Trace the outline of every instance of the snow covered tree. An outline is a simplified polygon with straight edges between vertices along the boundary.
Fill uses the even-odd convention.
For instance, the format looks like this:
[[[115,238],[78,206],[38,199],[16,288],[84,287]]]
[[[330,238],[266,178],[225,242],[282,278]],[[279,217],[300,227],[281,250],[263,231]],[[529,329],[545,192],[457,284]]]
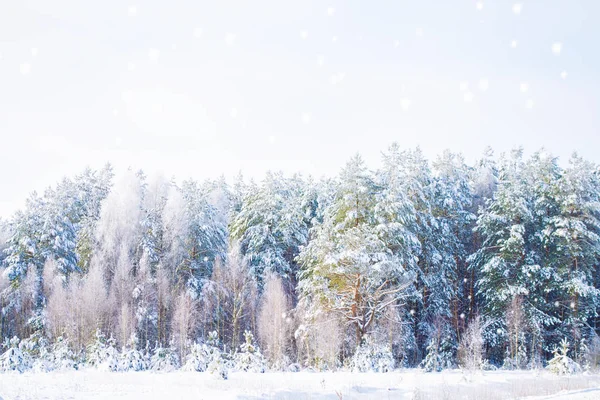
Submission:
[[[196,298],[200,295],[203,285],[209,278],[217,260],[224,259],[227,253],[228,237],[228,232],[227,228],[228,218],[221,205],[213,202],[216,198],[211,196],[215,189],[213,184],[209,182],[201,186],[191,180],[183,184],[181,192],[184,199],[184,211],[187,221],[183,228],[186,234],[183,238],[178,236],[177,240],[183,240],[183,249],[185,249],[185,256],[180,263],[174,265],[176,275],[181,282],[185,284],[192,296]]]
[[[17,282],[24,277],[30,265],[41,270],[45,261],[44,254],[45,250],[42,246],[41,239],[42,235],[43,219],[45,203],[43,199],[34,192],[27,200],[25,210],[16,212],[9,224],[9,230],[11,235],[7,242],[8,246],[4,251],[5,255],[4,260],[5,271],[2,272],[8,277],[11,282]]]
[[[237,348],[244,330],[255,327],[256,313],[257,284],[246,263],[239,253],[239,247],[233,242],[225,264],[220,262],[215,265],[210,282],[203,289],[202,315],[204,334],[215,330],[221,339],[232,348]]]
[[[234,359],[235,365],[235,369],[239,371],[261,373],[265,373],[267,365],[266,360],[261,353],[260,349],[255,342],[254,336],[250,331],[246,330],[244,333],[245,342],[240,347],[240,351],[236,353]]]
[[[76,355],[71,348],[70,343],[68,339],[61,336],[56,338],[56,339],[51,348],[50,357],[52,361],[52,369],[65,370],[73,369],[77,369],[79,365]]]
[[[88,345],[86,353],[86,360],[88,365],[104,371],[115,371],[118,369],[119,359],[119,354],[115,347],[116,343],[112,337],[108,338],[104,335],[100,329],[97,329],[95,335],[94,341]]]
[[[217,347],[211,346],[205,343],[193,343],[190,348],[190,353],[186,356],[184,366],[183,364],[182,370],[186,371],[190,371],[203,372],[207,370],[209,365],[216,353],[220,353],[220,351]]]
[[[101,210],[95,234],[97,244],[95,254],[98,264],[102,269],[107,288],[112,284],[112,280],[119,264],[119,259],[123,259],[125,256],[131,260],[135,260],[137,251],[142,238],[142,202],[144,191],[144,176],[128,169],[115,184],[108,195],[102,202]]]
[[[370,335],[367,335],[362,345],[357,348],[350,361],[350,367],[353,371],[360,372],[379,372],[381,373],[394,371],[395,365],[395,361],[390,347],[384,344],[375,343]]]
[[[529,344],[547,339],[545,332],[560,321],[554,305],[556,285],[560,280],[555,267],[556,244],[551,240],[551,224],[560,210],[556,197],[560,175],[560,171],[555,158],[544,152],[538,152],[527,162],[522,161],[522,150],[515,150],[510,157],[501,159],[498,189],[486,210],[479,215],[476,230],[483,238],[482,247],[470,258],[471,268],[479,269],[479,279],[476,286],[481,297],[485,314],[497,323],[490,324],[486,333],[486,341],[496,350],[491,354],[497,361],[502,358],[501,350],[504,344],[502,315],[515,296],[523,297],[523,311],[530,327]]]
[[[274,274],[267,277],[261,303],[258,321],[258,331],[261,344],[268,359],[271,365],[279,369],[287,367],[289,363],[289,356],[291,333],[292,328],[291,321],[291,304],[285,292],[280,278]]]
[[[434,322],[434,329],[432,334],[430,335],[429,342],[426,349],[426,355],[421,364],[422,368],[428,372],[439,372],[445,369],[453,368],[454,364],[454,352],[457,345],[453,340],[451,329],[447,323],[441,318]]]
[[[341,367],[340,356],[345,340],[344,336],[346,331],[344,322],[339,314],[331,312],[319,312],[313,315],[310,309],[308,315],[304,310],[305,304],[300,303],[295,311],[302,323],[297,328],[294,333],[294,337],[297,348],[299,362],[306,367],[312,367],[318,370],[334,370]]]
[[[575,155],[569,160],[569,166],[562,175],[558,183],[559,189],[557,196],[559,211],[551,220],[547,229],[547,241],[553,244],[552,264],[556,272],[556,288],[551,299],[559,305],[566,305],[557,309],[557,316],[561,321],[556,335],[566,337],[575,345],[575,353],[579,352],[577,346],[582,339],[590,338],[590,330],[586,327],[592,319],[597,316],[600,304],[600,289],[597,285],[598,264],[600,266],[600,175],[594,165]]]
[[[260,186],[254,191],[246,191],[242,201],[240,211],[234,215],[231,224],[231,234],[233,239],[239,242],[241,251],[261,289],[263,281],[267,273],[275,273],[288,280],[292,280],[297,270],[295,258],[298,254],[300,246],[305,245],[308,239],[308,222],[304,215],[302,191],[304,184],[302,180],[298,177],[287,179],[281,174],[267,173],[266,177]]]
[[[370,330],[375,319],[389,307],[396,305],[409,281],[400,258],[392,252],[383,239],[374,211],[375,207],[377,189],[361,158],[357,155],[347,165],[342,172],[334,201],[326,212],[323,223],[314,228],[312,239],[299,256],[299,260],[302,265],[300,288],[301,300],[310,314],[314,315],[323,310],[341,314],[348,325],[352,326],[355,332],[355,346],[359,346],[364,335]]]
[[[30,361],[27,356],[19,347],[19,340],[16,336],[11,339],[6,341],[5,346],[8,349],[0,355],[0,372],[5,372],[14,371],[22,373],[23,372],[30,368]]]
[[[485,326],[480,316],[475,316],[469,323],[461,338],[458,350],[458,358],[460,366],[470,371],[481,369],[485,362],[485,344],[483,335]]]
[[[196,301],[192,299],[188,293],[182,291],[177,298],[172,323],[172,327],[173,337],[172,342],[177,351],[179,360],[184,359],[189,350],[190,342],[196,331],[198,322],[198,305]]]
[[[209,333],[207,343],[208,354],[210,355],[210,360],[206,368],[206,372],[220,379],[228,379],[230,361],[221,350],[217,332],[215,331]]]
[[[560,348],[556,347],[554,351],[554,356],[548,363],[547,369],[552,372],[558,375],[569,375],[581,372],[582,371],[581,366],[577,363],[570,357],[568,355],[570,345],[565,337],[560,344]]]
[[[117,369],[120,371],[142,371],[148,369],[148,361],[145,355],[142,351],[138,350],[139,341],[136,335],[134,333],[130,338],[128,344],[123,349],[121,354],[119,358]]]
[[[152,371],[171,372],[179,368],[180,366],[176,351],[172,346],[164,347],[157,345],[154,350],[152,355],[150,359],[150,368]]]

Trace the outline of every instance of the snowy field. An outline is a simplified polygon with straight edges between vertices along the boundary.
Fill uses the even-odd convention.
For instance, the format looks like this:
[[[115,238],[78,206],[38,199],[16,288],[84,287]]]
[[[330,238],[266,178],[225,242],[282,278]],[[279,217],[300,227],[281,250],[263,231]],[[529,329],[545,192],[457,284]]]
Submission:
[[[545,372],[491,372],[468,374],[458,371],[448,371],[441,373],[425,373],[418,371],[399,371],[384,374],[339,372],[321,373],[304,372],[294,373],[231,373],[227,381],[220,380],[207,373],[182,372],[168,373],[136,372],[117,373],[87,370],[74,372],[0,374],[0,396],[4,400],[31,399],[201,399],[260,399],[264,398],[291,399],[480,399],[488,400],[517,399],[539,400],[543,399],[568,400],[600,399],[600,375],[581,375],[566,377],[558,377]]]

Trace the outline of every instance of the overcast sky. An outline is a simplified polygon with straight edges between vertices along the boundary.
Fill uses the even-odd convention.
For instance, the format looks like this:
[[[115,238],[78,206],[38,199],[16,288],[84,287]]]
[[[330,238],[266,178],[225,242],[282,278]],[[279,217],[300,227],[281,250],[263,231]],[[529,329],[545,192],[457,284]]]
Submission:
[[[565,160],[574,150],[596,162],[600,161],[600,2],[596,0],[502,0],[273,1],[162,1],[0,0],[0,216],[6,216],[23,205],[28,193],[52,185],[63,176],[76,174],[88,165],[97,168],[110,161],[118,170],[131,166],[181,179],[232,176],[241,170],[246,176],[259,177],[268,169],[324,175],[335,175],[347,158],[358,151],[375,168],[381,151],[395,140],[403,147],[420,146],[430,158],[446,148],[464,153],[471,162],[490,144],[498,153],[522,144],[529,152],[543,146]]]

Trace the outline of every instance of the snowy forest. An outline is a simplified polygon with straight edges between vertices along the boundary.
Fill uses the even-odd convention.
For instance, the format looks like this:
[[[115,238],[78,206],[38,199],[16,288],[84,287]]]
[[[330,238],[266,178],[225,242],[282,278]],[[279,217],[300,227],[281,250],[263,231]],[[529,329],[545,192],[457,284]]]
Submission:
[[[319,179],[273,172],[256,182],[241,175],[229,184],[224,178],[202,181],[149,178],[140,170],[115,175],[110,165],[98,170],[87,169],[56,184],[41,194],[32,193],[24,208],[0,223],[0,336],[2,340],[0,371],[47,370],[91,366],[114,371],[137,370],[171,370],[212,371],[225,378],[228,371],[367,370],[383,372],[402,367],[438,371],[451,368],[514,369],[557,367],[572,369],[596,369],[600,362],[600,167],[576,155],[562,161],[542,149],[525,158],[522,148],[498,155],[488,148],[479,160],[468,166],[461,154],[448,151],[429,161],[418,148],[406,150],[395,143],[382,153],[381,165],[374,171],[356,154],[336,176]]]

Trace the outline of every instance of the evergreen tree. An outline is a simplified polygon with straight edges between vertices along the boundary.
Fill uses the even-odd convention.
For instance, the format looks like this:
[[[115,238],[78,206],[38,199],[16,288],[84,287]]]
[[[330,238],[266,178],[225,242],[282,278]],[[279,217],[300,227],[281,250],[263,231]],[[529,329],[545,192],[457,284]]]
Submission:
[[[260,186],[252,191],[246,191],[239,212],[234,215],[231,224],[231,234],[233,239],[239,242],[242,253],[247,262],[261,289],[264,278],[267,273],[274,273],[287,280],[292,280],[297,270],[295,259],[299,252],[299,248],[307,243],[308,237],[308,230],[307,221],[304,214],[302,193],[304,182],[297,176],[290,179],[285,179],[281,173],[274,174],[269,172]]]
[[[361,344],[363,336],[370,330],[375,319],[389,307],[394,305],[406,284],[405,270],[398,255],[393,254],[383,239],[374,210],[376,201],[377,188],[371,176],[360,157],[356,156],[349,162],[341,173],[334,201],[326,211],[323,223],[315,227],[311,240],[299,256],[299,261],[303,266],[300,285],[301,299],[310,315],[315,315],[325,309],[342,315],[345,321],[355,330],[356,346]]]

